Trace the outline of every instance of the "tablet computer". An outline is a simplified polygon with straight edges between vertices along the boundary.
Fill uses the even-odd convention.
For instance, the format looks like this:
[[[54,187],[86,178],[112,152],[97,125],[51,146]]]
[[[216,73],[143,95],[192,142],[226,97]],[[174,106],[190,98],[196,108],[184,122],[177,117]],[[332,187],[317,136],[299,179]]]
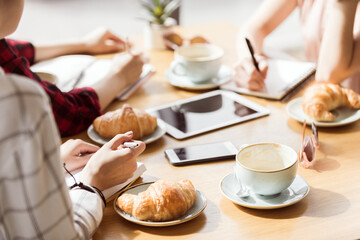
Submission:
[[[182,139],[217,129],[234,124],[239,123],[264,116],[270,114],[269,110],[243,97],[236,93],[222,90],[217,90],[206,93],[157,107],[152,108],[145,110],[149,113],[163,120],[167,126],[167,133],[177,139]]]

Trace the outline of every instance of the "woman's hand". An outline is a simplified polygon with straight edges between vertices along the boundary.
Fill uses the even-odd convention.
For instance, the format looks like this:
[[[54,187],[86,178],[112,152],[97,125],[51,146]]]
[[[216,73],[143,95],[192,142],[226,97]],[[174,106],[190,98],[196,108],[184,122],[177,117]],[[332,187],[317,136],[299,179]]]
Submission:
[[[108,30],[103,28],[99,28],[94,31],[83,37],[82,42],[84,43],[86,51],[89,54],[101,54],[117,52],[124,51],[126,48],[126,44],[124,40],[115,35],[111,32]]]
[[[124,182],[132,176],[137,167],[136,157],[145,150],[145,144],[140,141],[133,141],[139,144],[134,148],[129,148],[122,146],[123,142],[132,141],[133,132],[129,132],[125,134],[120,134],[116,136],[97,151],[91,158],[83,170],[80,174],[80,178],[79,180],[86,184],[94,186],[101,190],[105,190],[106,189]]]
[[[60,155],[62,162],[66,164],[66,168],[70,171],[73,171],[80,168],[84,167],[93,154],[99,150],[99,147],[95,145],[85,142],[79,139],[73,140],[75,139],[70,139],[60,146]]]
[[[124,51],[126,49],[126,45],[125,41],[104,28],[100,28],[92,32],[81,39],[79,39],[69,42],[55,44],[45,45],[35,45],[35,62],[41,61],[64,55],[71,54],[102,54],[118,52]]]
[[[106,77],[112,82],[112,86],[119,86],[118,92],[122,90],[125,87],[137,81],[140,77],[145,60],[141,53],[136,54],[122,53],[114,56],[112,65]]]
[[[101,109],[105,109],[114,99],[122,91],[128,86],[133,83],[137,81],[140,77],[145,60],[141,54],[136,54],[122,53],[116,55],[113,60],[113,62],[107,75],[100,81],[93,86],[93,87],[98,95]]]
[[[251,58],[244,58],[238,62],[234,66],[234,72],[233,79],[237,86],[241,87],[246,88],[253,91],[257,91],[261,90],[264,86],[268,68],[268,64],[265,58],[262,56],[255,54],[255,57],[258,63],[260,72],[255,68],[254,64]]]

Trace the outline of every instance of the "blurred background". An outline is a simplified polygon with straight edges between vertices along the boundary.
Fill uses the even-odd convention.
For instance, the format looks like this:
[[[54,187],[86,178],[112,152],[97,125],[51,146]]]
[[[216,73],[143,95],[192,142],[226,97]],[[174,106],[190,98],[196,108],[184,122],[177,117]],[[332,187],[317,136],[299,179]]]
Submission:
[[[66,40],[80,37],[98,27],[102,26],[108,28],[119,36],[124,36],[138,34],[142,34],[145,26],[146,22],[138,18],[142,13],[142,9],[138,0],[25,0],[25,7],[23,16],[16,32],[9,37],[17,39],[29,40],[33,42],[44,43]],[[263,0],[183,0],[179,14],[180,25],[188,26],[189,25],[207,23],[217,21],[227,21],[235,25],[240,27],[245,20],[250,17]],[[265,46],[269,46],[289,53],[302,51],[302,38],[298,11],[296,11],[265,41]]]

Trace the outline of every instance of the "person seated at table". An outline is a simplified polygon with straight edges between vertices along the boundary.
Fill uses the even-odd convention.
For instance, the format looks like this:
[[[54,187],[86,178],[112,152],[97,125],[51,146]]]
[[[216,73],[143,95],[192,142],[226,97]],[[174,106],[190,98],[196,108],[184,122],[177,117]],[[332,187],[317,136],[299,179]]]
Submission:
[[[106,202],[102,194],[103,190],[124,182],[132,176],[137,167],[136,157],[144,151],[145,144],[137,140],[138,146],[134,148],[126,148],[122,143],[132,141],[133,133],[129,132],[117,135],[101,148],[84,142],[80,140],[69,140],[60,147],[60,138],[51,109],[49,99],[44,90],[36,83],[29,78],[13,74],[5,74],[2,68],[0,67],[0,133],[0,220],[0,239],[90,239],[99,225],[102,218]],[[60,161],[64,162],[70,171],[85,166],[81,173],[79,180],[84,184],[69,190],[65,181],[63,170]],[[23,0],[5,0],[17,4]],[[8,20],[14,19],[15,15],[8,15]],[[0,34],[2,36],[4,28],[0,28]]]
[[[30,65],[36,62],[56,57],[61,55],[81,53],[86,54],[93,54],[117,52],[125,50],[125,42],[120,38],[116,36],[109,31],[103,29],[97,30],[78,41],[70,43],[44,46],[33,45],[29,42],[6,39],[5,37],[12,33],[12,31],[5,32],[4,29],[11,29],[16,25],[15,21],[11,21],[5,16],[14,15],[20,19],[23,8],[23,1],[15,0],[1,0],[0,17],[0,30],[5,33],[0,40],[0,65],[6,73],[14,73],[28,77],[40,84],[50,97],[54,116],[59,130],[62,137],[73,135],[82,131],[90,125],[95,118],[101,114],[103,109],[127,86],[139,79],[144,61],[142,54],[131,54],[123,52],[114,57],[112,66],[106,77],[93,86],[93,88],[87,87],[74,89],[68,92],[63,92],[54,85],[45,81],[41,80],[39,76],[30,70]]]
[[[299,7],[300,11],[302,26],[302,30],[305,42],[305,48],[307,59],[310,61],[317,62],[316,81],[322,81],[334,83],[340,83],[345,87],[351,88],[360,94],[360,4],[358,1],[300,0],[271,0],[264,1],[260,7],[239,33],[238,45],[239,59],[235,66],[234,80],[239,86],[248,88],[252,90],[261,90],[264,86],[268,65],[266,59],[263,54],[263,40],[286,19],[295,8]],[[259,66],[259,71],[256,70],[253,63],[245,41],[245,37],[249,38],[252,43]]]

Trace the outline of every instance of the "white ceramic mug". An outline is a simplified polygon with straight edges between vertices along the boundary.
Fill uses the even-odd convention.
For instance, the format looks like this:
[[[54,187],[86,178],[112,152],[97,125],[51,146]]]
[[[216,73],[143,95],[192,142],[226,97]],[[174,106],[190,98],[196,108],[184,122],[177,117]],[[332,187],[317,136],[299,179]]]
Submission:
[[[244,186],[254,193],[262,195],[273,195],[278,194],[289,187],[295,178],[298,166],[298,155],[293,149],[285,145],[274,143],[257,143],[259,144],[247,145],[240,149],[236,156],[236,164],[235,171],[236,177],[239,182],[240,186]]]
[[[175,50],[175,54],[174,61],[172,62],[170,67],[174,74],[181,76],[185,76],[191,81],[195,83],[200,83],[205,82],[216,76],[221,66],[222,59],[224,52],[221,48],[212,44],[200,43],[198,44],[192,44],[180,47]]]

